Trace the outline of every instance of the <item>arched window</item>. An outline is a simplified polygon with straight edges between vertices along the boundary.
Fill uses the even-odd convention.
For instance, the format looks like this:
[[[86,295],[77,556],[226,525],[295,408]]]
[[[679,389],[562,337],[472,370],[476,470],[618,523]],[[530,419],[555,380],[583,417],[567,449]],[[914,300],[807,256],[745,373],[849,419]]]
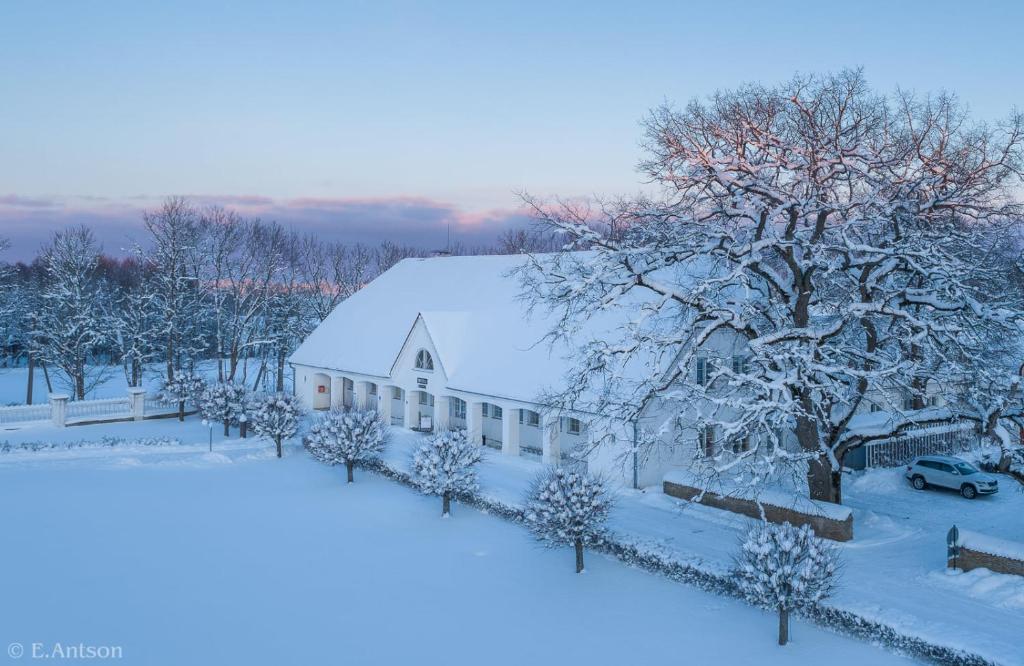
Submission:
[[[422,348],[417,354],[415,362],[415,368],[422,370],[433,370],[434,368],[432,357],[428,351]]]

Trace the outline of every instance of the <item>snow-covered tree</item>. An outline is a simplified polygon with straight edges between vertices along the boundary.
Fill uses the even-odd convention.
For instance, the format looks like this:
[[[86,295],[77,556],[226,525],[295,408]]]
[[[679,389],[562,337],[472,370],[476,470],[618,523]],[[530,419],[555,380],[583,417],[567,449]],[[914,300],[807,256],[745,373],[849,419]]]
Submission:
[[[603,541],[604,528],[612,503],[603,480],[587,473],[559,468],[552,468],[541,475],[534,483],[530,491],[527,504],[527,516],[531,528],[541,541],[553,546],[574,545],[576,558],[576,573],[584,571],[584,546],[599,544]]]
[[[109,374],[109,368],[99,358],[111,339],[108,295],[97,273],[100,251],[92,232],[84,226],[55,233],[52,243],[44,250],[42,258],[44,273],[31,340],[41,359],[60,370],[75,398],[80,400]]]
[[[201,396],[199,406],[204,418],[211,422],[223,422],[224,434],[227,437],[230,433],[230,425],[239,423],[239,418],[246,414],[249,397],[245,387],[231,382],[218,382],[207,385]]]
[[[753,604],[779,612],[779,645],[785,645],[789,638],[789,613],[815,604],[827,598],[832,592],[836,582],[839,563],[837,550],[834,545],[816,537],[809,526],[795,527],[788,523],[779,525],[765,522],[757,526],[746,536],[736,560],[735,576],[741,592]]]
[[[157,339],[166,368],[167,379],[174,379],[175,372],[190,364],[208,348],[202,332],[202,324],[206,319],[204,315],[204,288],[206,284],[201,278],[201,247],[202,231],[198,214],[186,200],[181,198],[168,198],[158,210],[145,215],[144,223],[151,237],[151,247],[145,252],[137,250],[143,262],[151,267],[150,279],[145,282],[147,292],[152,299],[155,311]]]
[[[995,260],[991,249],[1016,242],[1020,176],[1024,171],[1024,115],[996,124],[974,123],[951,95],[920,99],[902,93],[888,99],[871,92],[859,70],[834,75],[798,78],[778,87],[751,85],[679,108],[657,108],[646,121],[648,156],[641,169],[662,191],[656,196],[592,207],[569,203],[553,207],[534,201],[535,215],[571,240],[562,254],[538,256],[522,274],[525,294],[538,307],[553,309],[558,322],[551,335],[571,343],[589,319],[621,310],[625,324],[603,340],[586,340],[564,393],[549,400],[559,406],[606,415],[610,423],[630,423],[652,402],[670,411],[664,434],[693,453],[700,438],[693,428],[675,428],[673,424],[696,425],[729,446],[703,448],[699,460],[709,474],[735,473],[756,484],[783,471],[806,480],[811,498],[841,503],[841,471],[846,454],[867,442],[957,416],[948,410],[906,409],[898,401],[889,422],[861,431],[854,417],[868,410],[872,396],[908,393],[919,407],[926,379],[948,397],[968,377],[948,358],[968,355],[984,327],[1008,339],[1020,339],[1021,300],[999,288],[1006,283],[1006,264]],[[594,423],[595,442],[615,436]],[[645,368],[640,378],[625,371]]]
[[[271,438],[275,443],[277,450],[277,457],[282,457],[282,441],[296,434],[303,411],[299,400],[295,396],[284,393],[275,393],[258,398],[255,402],[255,409],[250,416],[250,421],[253,428],[258,435]]]
[[[383,451],[388,439],[389,429],[377,412],[373,410],[361,411],[331,410],[317,419],[304,439],[304,446],[314,458],[328,465],[345,465],[347,472],[347,482],[352,484],[354,466],[358,462],[373,458]]]
[[[442,496],[442,516],[450,516],[450,503],[453,496],[470,495],[477,490],[476,466],[482,459],[482,447],[471,443],[464,429],[442,430],[429,437],[414,453],[412,475],[416,484],[425,494]]]
[[[155,345],[158,333],[157,313],[153,296],[142,284],[122,291],[116,298],[112,314],[114,340],[128,385],[134,387],[141,385],[143,370],[147,363],[159,358],[159,350]]]
[[[206,381],[201,377],[193,372],[178,373],[173,379],[165,381],[161,390],[161,394],[164,399],[178,401],[178,415],[179,421],[184,421],[185,403],[191,401],[201,408],[205,406]],[[204,417],[210,419],[211,415],[204,411]]]

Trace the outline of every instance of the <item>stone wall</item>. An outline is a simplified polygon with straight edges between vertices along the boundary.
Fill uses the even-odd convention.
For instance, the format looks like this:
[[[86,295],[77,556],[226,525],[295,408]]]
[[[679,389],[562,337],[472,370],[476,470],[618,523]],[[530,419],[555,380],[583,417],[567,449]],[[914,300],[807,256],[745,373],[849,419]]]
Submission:
[[[809,525],[818,537],[839,541],[850,541],[853,537],[853,520],[851,515],[844,520],[838,520],[825,516],[806,513],[790,508],[768,504],[752,500],[706,492],[698,488],[681,484],[666,480],[663,487],[665,494],[689,501],[698,501],[702,504],[756,518],[761,518],[763,509],[764,516],[769,522],[780,523],[788,522],[795,526]]]
[[[956,568],[968,571],[978,568],[985,568],[994,572],[1019,575],[1024,576],[1024,561],[1002,556],[973,550],[966,546],[961,546],[959,557],[955,560]],[[954,560],[950,559],[948,564],[952,569],[954,565]]]

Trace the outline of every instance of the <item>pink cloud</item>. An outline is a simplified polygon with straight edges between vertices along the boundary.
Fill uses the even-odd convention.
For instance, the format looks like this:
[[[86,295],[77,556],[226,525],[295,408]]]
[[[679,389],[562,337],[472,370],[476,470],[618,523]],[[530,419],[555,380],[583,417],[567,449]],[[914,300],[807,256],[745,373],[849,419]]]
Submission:
[[[445,246],[450,227],[454,241],[470,246],[489,245],[504,229],[525,226],[530,222],[525,211],[512,209],[466,211],[451,203],[416,196],[315,198],[305,197],[280,200],[258,195],[196,195],[188,198],[198,206],[222,206],[244,215],[277,222],[296,231],[315,233],[323,239],[346,243],[377,243],[385,240],[430,249]],[[142,195],[114,200],[95,197],[28,197],[9,195],[0,198],[0,237],[10,238],[13,245],[6,258],[29,259],[57,230],[79,224],[90,225],[108,253],[119,254],[146,240],[142,220],[143,212],[159,206],[161,198]]]

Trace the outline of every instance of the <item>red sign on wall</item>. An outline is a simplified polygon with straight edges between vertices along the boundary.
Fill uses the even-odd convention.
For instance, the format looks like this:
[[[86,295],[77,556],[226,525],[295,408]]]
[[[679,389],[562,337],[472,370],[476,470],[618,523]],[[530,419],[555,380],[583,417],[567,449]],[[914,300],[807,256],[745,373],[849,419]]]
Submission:
[[[317,392],[321,394],[326,393],[326,386],[320,384],[317,388]]]

